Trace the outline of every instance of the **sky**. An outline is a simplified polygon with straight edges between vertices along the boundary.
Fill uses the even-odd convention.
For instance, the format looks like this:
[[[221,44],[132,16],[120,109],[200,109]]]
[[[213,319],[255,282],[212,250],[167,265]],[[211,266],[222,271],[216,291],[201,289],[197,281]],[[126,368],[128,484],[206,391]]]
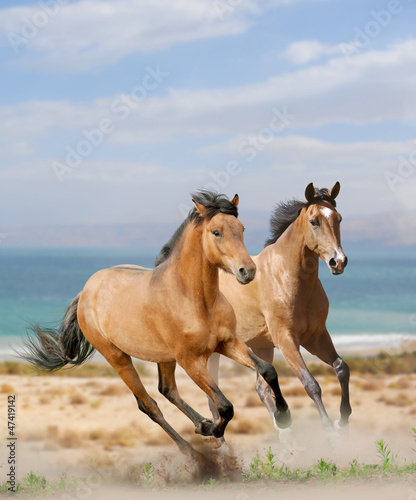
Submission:
[[[139,222],[180,222],[191,205],[190,193],[201,188],[215,189],[230,196],[240,194],[240,213],[269,212],[275,203],[293,197],[302,198],[307,184],[330,188],[339,180],[342,186],[338,204],[345,220],[416,208],[416,2],[412,0],[154,0],[46,0],[34,2],[0,0],[0,208],[3,215],[0,228],[20,225]]]

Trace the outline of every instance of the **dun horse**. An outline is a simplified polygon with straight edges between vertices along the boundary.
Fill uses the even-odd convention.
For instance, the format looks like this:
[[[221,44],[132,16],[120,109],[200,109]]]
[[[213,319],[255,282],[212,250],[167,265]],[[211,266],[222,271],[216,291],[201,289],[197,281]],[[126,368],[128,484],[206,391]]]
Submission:
[[[346,428],[351,410],[349,399],[349,367],[337,354],[325,325],[329,306],[328,300],[318,276],[319,257],[326,262],[331,273],[337,275],[343,273],[347,260],[340,243],[340,223],[342,218],[336,209],[335,199],[341,190],[338,181],[331,190],[314,188],[312,183],[306,187],[306,202],[294,200],[278,205],[271,217],[271,237],[266,242],[264,250],[253,259],[257,267],[256,281],[245,287],[236,287],[227,274],[220,273],[220,289],[233,306],[237,319],[237,336],[249,346],[261,358],[271,363],[273,359],[274,347],[278,348],[294,372],[302,382],[307,393],[315,403],[324,426],[330,428],[334,427],[322,403],[320,386],[307,368],[300,352],[300,345],[333,368],[341,386],[341,420],[336,422],[336,427]],[[275,404],[261,375],[257,375],[256,390],[273,418],[275,410]],[[209,370],[218,383],[219,355],[214,354],[209,361]],[[211,405],[212,413],[216,415],[216,409]]]
[[[201,464],[208,464],[166,421],[156,402],[147,393],[132,363],[132,357],[158,363],[159,391],[195,424],[195,432],[207,436],[221,437],[233,413],[233,407],[219,389],[207,369],[207,361],[214,350],[258,371],[271,388],[276,398],[275,418],[279,426],[286,427],[291,423],[290,412],[279,388],[277,375],[272,365],[258,358],[235,336],[236,322],[232,307],[219,290],[219,268],[233,274],[240,284],[246,284],[253,280],[257,269],[243,244],[243,225],[237,218],[238,195],[231,201],[217,193],[199,192],[193,198],[195,207],[170,240],[162,249],[163,263],[153,270],[133,265],[123,265],[102,270],[93,275],[69,307],[58,331],[34,327],[36,337],[29,340],[24,358],[42,369],[55,370],[68,364],[79,365],[91,356],[95,347],[117,372],[136,398],[139,409],[162,427],[184,453],[189,454]],[[180,398],[175,380],[176,362],[215,404],[218,417],[214,422],[203,417]]]

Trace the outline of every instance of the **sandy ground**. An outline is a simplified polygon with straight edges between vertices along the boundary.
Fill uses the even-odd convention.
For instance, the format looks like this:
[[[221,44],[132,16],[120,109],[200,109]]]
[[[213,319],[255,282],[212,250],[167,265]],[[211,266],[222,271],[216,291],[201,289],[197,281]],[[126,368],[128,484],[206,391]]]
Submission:
[[[163,431],[138,410],[135,400],[119,378],[73,378],[49,376],[2,376],[0,384],[0,483],[6,482],[7,462],[7,395],[17,393],[18,477],[24,477],[30,470],[54,480],[62,473],[85,477],[92,485],[89,498],[111,498],[123,491],[123,498],[133,498],[136,488],[144,486],[139,472],[144,463],[151,461],[156,466],[155,479],[173,485],[187,467],[192,468]],[[293,440],[282,444],[267,412],[254,390],[255,374],[243,368],[237,375],[229,373],[221,378],[220,385],[224,393],[234,404],[235,414],[226,431],[226,438],[240,468],[246,468],[258,451],[262,457],[270,446],[280,461],[293,469],[314,464],[319,459],[334,460],[338,466],[347,466],[353,459],[368,463],[378,463],[375,441],[383,438],[400,460],[416,460],[416,443],[411,434],[411,429],[416,426],[416,375],[400,376],[351,376],[351,399],[353,410],[349,435],[339,436],[322,432],[316,408],[296,378],[280,378],[282,390],[291,408],[293,419]],[[157,391],[157,366],[149,365],[149,374],[142,379],[149,392],[157,401],[168,422],[185,438],[197,447],[204,446],[202,438],[194,434],[193,424]],[[178,370],[177,379],[182,397],[202,414],[209,416],[206,397],[182,371]],[[324,402],[331,419],[339,418],[340,389],[335,377],[317,377],[323,391]],[[311,497],[311,487],[286,485],[278,487],[285,492],[285,499]],[[416,492],[404,486],[395,485],[394,494],[396,499],[416,500]],[[259,492],[250,488],[232,494],[237,500],[251,500]],[[154,494],[141,489],[140,497],[159,498],[165,493]],[[387,498],[390,490],[382,485],[377,498]],[[351,489],[337,489],[337,497],[343,499]],[[329,498],[330,488],[326,489],[319,498]],[[361,487],[364,492],[367,487],[374,492],[377,485]],[[215,491],[217,497],[231,493]],[[215,492],[199,492],[208,496]],[[274,487],[262,485],[272,491]],[[110,488],[107,483],[118,485]]]

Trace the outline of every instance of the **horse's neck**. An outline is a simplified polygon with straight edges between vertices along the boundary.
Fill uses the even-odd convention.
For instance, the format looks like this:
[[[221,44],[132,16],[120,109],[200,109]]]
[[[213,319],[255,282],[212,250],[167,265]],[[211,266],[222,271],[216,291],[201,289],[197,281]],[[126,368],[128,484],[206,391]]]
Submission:
[[[306,246],[302,221],[299,217],[282,235],[274,244],[270,246],[270,255],[269,259],[270,267],[270,272],[275,279],[286,282],[294,293],[307,293],[313,291],[318,280],[319,260],[318,255]]]
[[[208,261],[202,249],[202,227],[195,227],[191,224],[185,230],[180,242],[178,250],[173,257],[175,267],[183,288],[205,307],[210,307],[215,301],[219,294],[219,270]]]

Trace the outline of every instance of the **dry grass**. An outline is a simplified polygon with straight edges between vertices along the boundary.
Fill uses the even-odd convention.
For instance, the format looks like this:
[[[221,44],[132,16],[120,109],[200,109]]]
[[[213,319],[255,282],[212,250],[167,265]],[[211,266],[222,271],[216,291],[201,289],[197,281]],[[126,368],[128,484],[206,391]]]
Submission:
[[[266,420],[263,418],[253,418],[247,415],[242,415],[238,414],[231,420],[227,427],[227,431],[234,434],[261,434],[270,429],[271,425],[271,421]]]
[[[56,425],[49,425],[47,428],[47,438],[55,440],[58,439],[59,433],[59,427]]]
[[[402,377],[396,381],[391,382],[388,386],[389,388],[398,389],[410,389],[412,386],[413,385],[411,381],[406,377]]]
[[[117,384],[113,384],[109,385],[102,390],[98,393],[101,396],[119,396],[129,394],[130,392],[128,388],[122,384],[121,384],[115,383]]]
[[[73,405],[80,405],[85,404],[89,401],[88,400],[84,395],[78,393],[74,393],[76,394],[71,395],[69,401],[70,404]]]
[[[263,404],[259,397],[257,393],[255,394],[251,393],[249,394],[248,394],[246,399],[245,406],[247,408],[251,408],[263,406]]]
[[[285,390],[283,392],[284,397],[291,397],[289,396],[298,397],[302,397],[307,396],[307,394],[303,386],[302,387],[296,386],[295,387],[285,388]]]
[[[9,384],[5,383],[1,385],[0,392],[0,393],[5,394],[14,394],[15,390],[14,387]]]
[[[383,395],[380,397],[378,401],[384,402],[386,405],[391,406],[405,407],[410,406],[414,403],[414,399],[409,397],[406,393],[399,393],[399,394],[395,396]]]
[[[108,436],[108,432],[105,430],[101,428],[97,429],[95,429],[88,432],[87,431],[86,437],[88,440],[95,441],[104,441]]]
[[[83,446],[84,442],[80,433],[71,429],[66,429],[68,430],[65,430],[62,436],[58,441],[59,445],[64,448],[79,448]]]
[[[384,388],[386,386],[385,385],[384,381],[377,379],[375,380],[371,380],[362,384],[361,389],[365,391],[378,391]]]
[[[44,405],[46,405],[51,404],[52,400],[50,396],[45,395],[41,395],[38,400],[39,404]]]
[[[291,409],[302,409],[304,406],[304,402],[302,401],[297,400],[291,404]]]
[[[336,387],[331,388],[329,392],[330,392],[331,395],[336,396],[341,396],[342,392],[341,393],[341,388],[340,386],[336,386]]]
[[[66,391],[63,387],[54,385],[55,386],[52,386],[46,390],[45,389],[45,394],[49,394],[52,396],[61,396],[65,394],[66,392]]]

